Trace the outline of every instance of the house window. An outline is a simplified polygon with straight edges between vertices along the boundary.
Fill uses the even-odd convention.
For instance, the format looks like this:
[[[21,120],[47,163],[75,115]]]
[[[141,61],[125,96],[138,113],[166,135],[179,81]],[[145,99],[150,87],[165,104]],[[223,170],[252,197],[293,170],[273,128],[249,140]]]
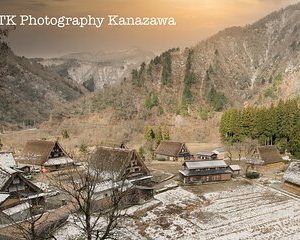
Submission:
[[[132,159],[131,164],[132,167],[137,165],[137,160],[133,160]]]
[[[17,187],[16,186],[12,186],[10,187],[9,188],[9,192],[16,192],[17,191]]]
[[[15,178],[14,180],[13,178],[13,184],[19,184],[20,183],[20,179],[19,178]]]

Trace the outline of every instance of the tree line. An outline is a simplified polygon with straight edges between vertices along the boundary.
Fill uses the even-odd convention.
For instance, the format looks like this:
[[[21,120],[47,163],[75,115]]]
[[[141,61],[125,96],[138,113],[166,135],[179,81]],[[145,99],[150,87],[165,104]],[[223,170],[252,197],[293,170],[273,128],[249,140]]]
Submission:
[[[246,139],[253,139],[258,140],[259,144],[264,145],[277,145],[277,146],[281,152],[289,152],[296,157],[300,157],[300,107],[296,99],[284,101],[280,100],[277,105],[272,105],[269,107],[247,107],[243,109],[239,109],[231,108],[224,112],[221,119],[220,127],[220,131],[223,142],[228,144],[232,144],[244,141]]]

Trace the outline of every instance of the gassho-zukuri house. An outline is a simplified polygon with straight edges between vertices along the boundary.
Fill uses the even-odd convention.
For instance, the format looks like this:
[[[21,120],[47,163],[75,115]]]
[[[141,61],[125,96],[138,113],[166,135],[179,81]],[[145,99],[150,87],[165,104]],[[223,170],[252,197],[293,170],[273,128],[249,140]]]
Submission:
[[[162,141],[159,145],[155,151],[156,157],[158,159],[169,160],[176,161],[180,160],[181,161],[190,159],[191,155],[185,143],[168,141]]]
[[[45,169],[52,170],[57,170],[63,167],[73,166],[74,162],[72,158],[67,154],[58,141],[32,140],[34,141],[28,141],[25,146],[22,155],[18,160],[19,163],[32,165],[41,167]]]
[[[33,205],[43,205],[45,201],[45,193],[37,186],[25,178],[20,171],[9,168],[0,168],[0,224],[4,224],[12,220],[18,221],[22,219],[27,216],[27,212],[29,208]]]
[[[283,160],[278,149],[273,145],[269,145],[271,146],[262,146],[258,147],[256,151],[254,156],[257,161],[257,164],[260,165],[278,164],[282,163]]]
[[[299,188],[300,190],[300,162],[291,162],[283,177],[285,183],[290,184]]]
[[[144,163],[135,150],[123,148],[116,148],[101,146],[96,149],[91,158],[91,164],[102,173],[101,177],[103,180],[96,188],[97,199],[99,200],[99,205],[104,204],[111,193],[113,189],[120,189],[127,192],[126,196],[125,205],[139,203],[148,200],[153,197],[152,177],[149,170]]]
[[[198,161],[192,160],[194,161],[187,161],[183,163],[183,167],[184,169],[179,171],[180,176],[181,180],[185,183],[195,183],[199,182],[203,183],[207,182],[226,181],[231,179],[232,173],[228,166],[223,160],[206,161],[200,160],[196,160]]]

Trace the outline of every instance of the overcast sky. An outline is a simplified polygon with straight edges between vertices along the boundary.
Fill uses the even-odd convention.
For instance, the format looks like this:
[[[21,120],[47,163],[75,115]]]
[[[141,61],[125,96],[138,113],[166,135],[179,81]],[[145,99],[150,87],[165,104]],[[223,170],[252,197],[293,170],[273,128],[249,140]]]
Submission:
[[[82,29],[69,27],[62,29],[47,27],[19,27],[11,34],[9,41],[16,54],[31,57],[39,56],[44,57],[60,56],[72,52],[90,51],[95,52],[101,50],[117,50],[136,47],[153,51],[157,53],[168,48],[190,46],[226,27],[235,26],[242,26],[255,21],[273,11],[294,3],[300,0],[83,0],[0,0],[2,14],[31,14],[35,16],[59,16],[63,15],[72,16],[79,16],[92,15],[105,17],[110,14],[118,14],[122,16],[137,16],[176,17],[177,26],[159,27],[140,27],[136,26],[126,27],[106,27],[99,29],[91,27]]]

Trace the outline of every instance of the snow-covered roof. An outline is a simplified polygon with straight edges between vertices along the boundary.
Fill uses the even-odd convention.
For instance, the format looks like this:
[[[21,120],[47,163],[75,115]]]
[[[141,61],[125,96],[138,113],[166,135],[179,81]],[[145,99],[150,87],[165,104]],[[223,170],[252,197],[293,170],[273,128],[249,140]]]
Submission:
[[[38,198],[43,197],[50,196],[54,196],[60,192],[57,191],[54,191],[50,192],[43,192],[36,194],[35,194],[19,199],[23,201],[24,200],[29,200]]]
[[[111,180],[109,181],[104,181],[100,183],[95,186],[95,193],[99,193],[113,189],[118,188],[124,188],[121,190],[125,190],[133,186],[133,184],[128,180],[116,182]]]
[[[204,151],[196,153],[196,155],[207,156],[211,156],[216,154],[216,153],[208,151]]]
[[[12,167],[16,166],[16,162],[15,160],[12,152],[0,152],[0,166],[8,167]]]
[[[71,158],[67,157],[60,157],[56,158],[51,158],[44,163],[44,166],[48,166],[63,165],[69,164],[74,162]]]
[[[229,166],[232,171],[240,171],[241,169],[242,168],[238,165],[231,165]]]
[[[300,162],[292,162],[289,166],[285,173],[283,177],[285,181],[295,184],[300,186]]]
[[[3,213],[9,216],[13,215],[20,212],[24,211],[30,208],[31,205],[27,202],[20,204],[10,208],[3,210]]]
[[[10,195],[11,194],[4,193],[0,193],[0,204],[6,200]]]
[[[214,160],[209,161],[187,161],[183,164],[189,169],[199,169],[210,168],[223,167],[227,167],[227,164],[222,160]]]
[[[9,174],[13,174],[17,172],[20,172],[20,170],[9,168],[11,167],[1,166],[0,167],[0,168],[7,172]]]
[[[151,175],[146,175],[148,176],[144,176],[137,178],[136,178],[129,180],[132,184],[133,183],[135,182],[144,180],[153,178],[153,176]]]
[[[0,166],[0,188],[1,190],[9,179],[10,179],[11,175],[7,170],[6,172],[6,169],[2,167],[2,169]]]
[[[224,153],[225,151],[225,149],[221,147],[219,147],[215,149],[211,152],[213,152],[217,154]]]
[[[48,191],[49,187],[49,184],[44,182],[35,182],[35,185],[44,191]]]

